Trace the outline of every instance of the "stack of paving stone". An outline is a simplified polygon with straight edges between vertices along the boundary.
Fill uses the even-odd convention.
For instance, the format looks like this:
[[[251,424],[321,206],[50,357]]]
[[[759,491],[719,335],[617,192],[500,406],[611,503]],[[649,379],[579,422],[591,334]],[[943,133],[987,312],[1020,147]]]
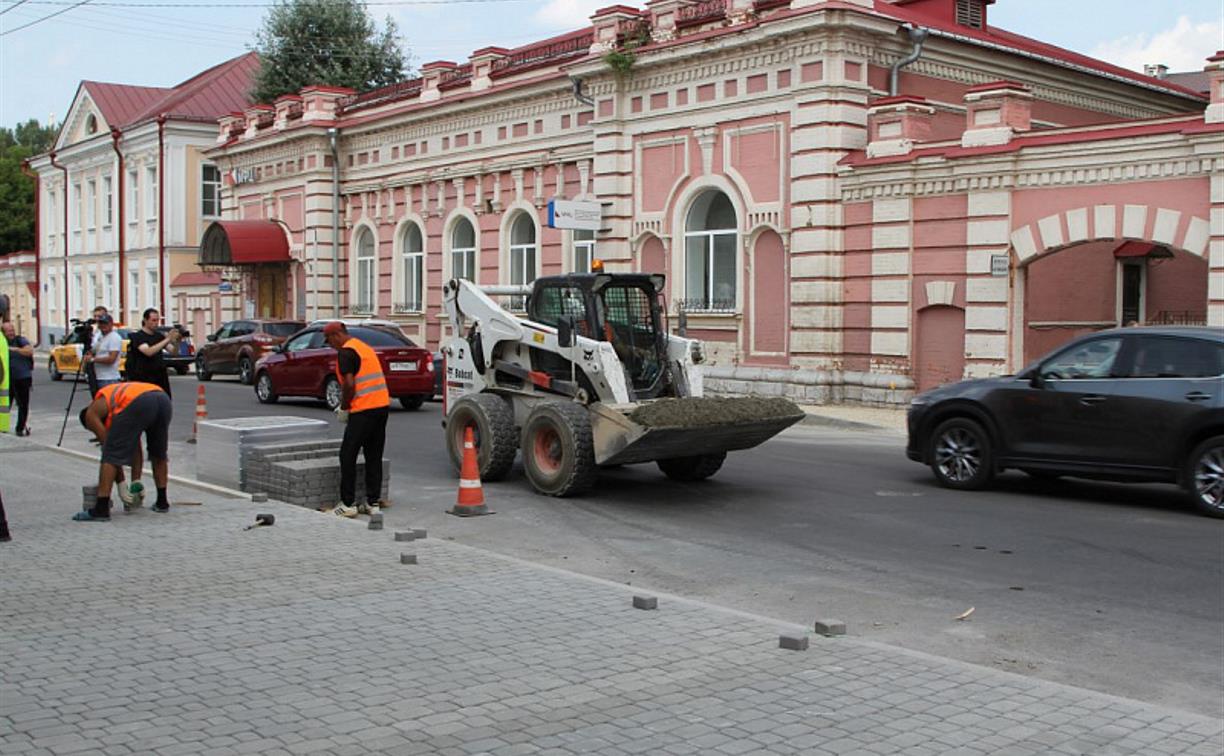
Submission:
[[[254,445],[250,449],[243,490],[251,492],[265,492],[271,498],[312,508],[334,505],[338,501],[340,469],[339,464],[339,439],[293,443],[275,443]],[[356,474],[357,504],[364,503],[364,462],[358,461]],[[381,461],[383,469],[381,499],[387,499],[390,476],[390,461],[385,458]]]
[[[197,439],[197,476],[201,481],[246,490],[245,481],[250,462],[251,450],[254,446],[271,443],[296,443],[306,441],[327,441],[329,424],[325,421],[306,418],[283,416],[272,416],[203,421],[198,424]]]

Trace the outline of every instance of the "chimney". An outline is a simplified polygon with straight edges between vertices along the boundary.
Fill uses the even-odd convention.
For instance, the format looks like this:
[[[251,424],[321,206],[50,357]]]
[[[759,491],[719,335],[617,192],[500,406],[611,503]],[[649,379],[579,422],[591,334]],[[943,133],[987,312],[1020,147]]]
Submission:
[[[457,69],[459,65],[450,61],[434,61],[421,66],[420,71],[422,82],[422,88],[419,100],[423,102],[436,101],[442,96],[439,87],[444,75]]]
[[[1210,102],[1205,115],[1205,122],[1213,124],[1224,123],[1224,50],[1221,50],[1211,57],[1205,67],[1209,77],[1210,87]]]
[[[1158,79],[1166,79],[1169,69],[1167,65],[1161,64],[1144,64],[1144,74],[1147,76]]]
[[[486,47],[471,53],[470,62],[472,73],[470,88],[474,91],[484,90],[492,86],[492,74],[497,61],[507,58],[509,51],[505,49],[498,47]]]
[[[299,93],[302,99],[303,112],[302,117],[303,122],[324,120],[329,121],[336,118],[339,100],[354,94],[354,90],[348,88],[317,85],[301,89]]]
[[[1031,111],[1032,93],[1026,84],[1009,81],[996,81],[968,88],[964,98],[967,108],[966,130],[962,136],[962,147],[993,146],[1007,144],[1015,133],[1028,132],[1031,128]]]
[[[872,103],[867,114],[868,135],[867,154],[870,158],[908,154],[912,151],[915,142],[927,141],[930,136],[935,109],[927,104],[925,98],[909,95],[880,98]]]

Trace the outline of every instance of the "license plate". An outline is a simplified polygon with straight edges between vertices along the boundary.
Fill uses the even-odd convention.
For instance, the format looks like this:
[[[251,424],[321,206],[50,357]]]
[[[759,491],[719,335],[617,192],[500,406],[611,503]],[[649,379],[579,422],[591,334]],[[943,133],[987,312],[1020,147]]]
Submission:
[[[416,370],[417,366],[416,362],[390,362],[390,370],[395,371],[409,371]]]

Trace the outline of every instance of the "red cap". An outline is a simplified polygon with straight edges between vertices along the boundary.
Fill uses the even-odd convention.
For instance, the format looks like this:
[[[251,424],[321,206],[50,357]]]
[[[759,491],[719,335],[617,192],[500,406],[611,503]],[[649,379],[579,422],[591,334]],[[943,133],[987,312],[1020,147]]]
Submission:
[[[334,334],[340,334],[346,331],[345,326],[340,321],[331,321],[326,324],[323,329],[323,334],[326,336],[330,336]]]

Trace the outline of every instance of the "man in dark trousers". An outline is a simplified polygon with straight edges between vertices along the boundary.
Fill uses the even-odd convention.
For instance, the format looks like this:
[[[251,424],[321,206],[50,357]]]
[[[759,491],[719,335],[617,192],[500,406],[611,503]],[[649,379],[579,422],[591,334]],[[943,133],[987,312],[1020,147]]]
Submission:
[[[142,433],[146,435],[148,455],[152,463],[158,498],[151,511],[161,513],[170,511],[166,492],[168,477],[168,430],[173,415],[170,397],[156,385],[138,382],[121,382],[101,388],[91,404],[85,410],[83,419],[88,428],[93,431],[102,443],[102,456],[99,473],[96,505],[91,509],[76,513],[72,519],[80,521],[110,521],[110,491],[123,466],[132,462]]]
[[[378,356],[370,346],[351,336],[342,322],[332,321],[322,329],[327,343],[337,351],[337,372],[342,392],[341,402],[336,411],[338,419],[346,425],[340,453],[341,470],[340,503],[331,511],[339,516],[351,518],[360,513],[375,513],[387,503],[380,501],[382,482],[382,455],[384,450],[386,425],[389,412],[390,396]],[[366,498],[360,509],[354,506],[356,481],[356,459],[360,450],[364,458]]]

